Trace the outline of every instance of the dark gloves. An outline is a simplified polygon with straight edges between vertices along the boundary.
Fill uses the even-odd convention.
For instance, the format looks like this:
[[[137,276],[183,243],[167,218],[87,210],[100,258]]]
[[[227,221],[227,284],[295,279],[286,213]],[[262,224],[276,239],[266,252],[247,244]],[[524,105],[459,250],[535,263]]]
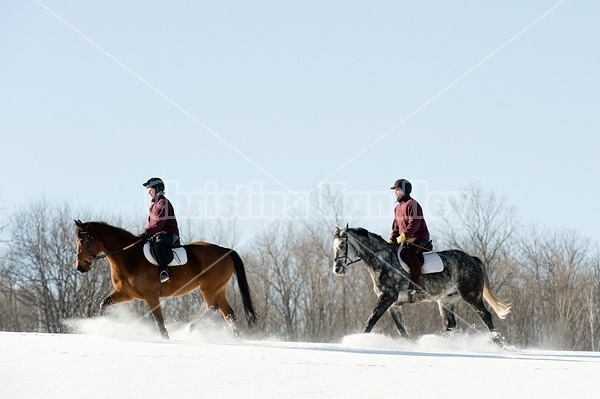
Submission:
[[[138,235],[137,238],[140,239],[148,240],[151,237],[148,234],[142,233]]]

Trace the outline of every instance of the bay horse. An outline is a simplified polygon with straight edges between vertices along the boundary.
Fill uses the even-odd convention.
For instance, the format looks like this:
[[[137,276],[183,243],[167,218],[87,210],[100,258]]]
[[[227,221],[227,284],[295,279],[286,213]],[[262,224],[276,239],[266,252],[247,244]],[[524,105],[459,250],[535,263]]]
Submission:
[[[456,326],[454,306],[461,298],[471,306],[489,330],[495,343],[501,345],[500,335],[496,331],[493,325],[491,313],[485,307],[483,299],[491,306],[501,320],[510,312],[510,305],[503,304],[492,294],[483,262],[477,258],[459,250],[450,250],[438,252],[444,266],[441,272],[421,275],[427,292],[409,298],[408,289],[411,281],[410,274],[401,267],[397,254],[398,246],[391,245],[380,236],[361,228],[349,228],[342,229],[336,228],[334,239],[334,249],[333,272],[337,275],[344,276],[349,265],[361,261],[367,268],[372,278],[378,299],[376,306],[367,322],[365,333],[370,332],[380,318],[389,310],[398,332],[402,337],[409,338],[402,310],[403,305],[410,302],[437,302],[440,313],[444,320],[445,331],[452,331]]]
[[[146,241],[121,228],[112,226],[103,222],[83,222],[76,220],[77,253],[76,268],[80,273],[90,272],[93,261],[105,257],[109,260],[111,271],[111,279],[115,290],[100,302],[100,314],[104,315],[110,306],[135,300],[145,301],[148,305],[162,337],[169,339],[160,303],[160,298],[185,295],[199,287],[209,310],[218,310],[226,320],[235,326],[235,315],[226,298],[226,285],[235,272],[247,321],[250,328],[255,324],[257,317],[251,297],[243,262],[236,251],[213,244],[204,242],[194,242],[183,246],[187,254],[188,262],[183,265],[169,268],[171,278],[169,282],[161,284],[158,275],[158,267],[147,261],[143,253],[143,245]]]

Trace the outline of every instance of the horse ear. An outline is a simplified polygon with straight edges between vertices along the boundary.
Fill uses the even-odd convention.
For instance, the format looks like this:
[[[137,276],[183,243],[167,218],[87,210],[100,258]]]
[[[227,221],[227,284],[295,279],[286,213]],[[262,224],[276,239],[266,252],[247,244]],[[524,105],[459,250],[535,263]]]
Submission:
[[[336,227],[335,230],[335,234],[336,236],[339,235],[340,231],[339,227]]]
[[[81,228],[82,226],[82,222],[79,220],[74,220],[75,223],[78,228]]]
[[[348,222],[345,228],[346,232],[349,228],[349,225]]]

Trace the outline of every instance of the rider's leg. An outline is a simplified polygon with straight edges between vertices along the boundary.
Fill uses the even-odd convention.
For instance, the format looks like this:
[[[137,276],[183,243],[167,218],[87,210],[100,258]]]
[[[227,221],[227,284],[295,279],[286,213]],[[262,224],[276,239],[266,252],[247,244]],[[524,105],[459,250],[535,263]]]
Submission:
[[[155,251],[160,270],[159,277],[162,284],[170,280],[170,275],[167,266],[171,259],[171,254],[170,254],[173,243],[177,238],[172,234],[166,234],[159,234],[156,239],[155,244]]]
[[[411,272],[412,285],[417,292],[425,290],[421,276],[422,272],[422,263],[420,257],[417,255],[423,250],[409,243],[406,247],[406,256]]]

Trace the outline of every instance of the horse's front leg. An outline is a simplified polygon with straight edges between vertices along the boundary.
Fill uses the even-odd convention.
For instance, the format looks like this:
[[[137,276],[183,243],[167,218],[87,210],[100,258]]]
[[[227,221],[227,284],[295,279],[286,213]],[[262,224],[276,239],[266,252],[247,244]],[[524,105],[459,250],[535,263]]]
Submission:
[[[105,315],[107,310],[109,307],[120,303],[124,303],[132,301],[132,297],[123,292],[114,291],[114,292],[102,300],[100,306],[100,310],[99,312],[101,316]]]
[[[405,320],[402,309],[402,305],[391,305],[390,311],[398,332],[402,337],[407,339],[410,338],[405,326]]]
[[[146,298],[145,299],[152,313],[155,322],[160,332],[162,337],[169,340],[169,335],[167,330],[165,326],[165,323],[161,306],[160,301],[158,296],[154,297]]]
[[[371,316],[369,317],[365,331],[365,333],[369,333],[377,322],[390,307],[397,299],[397,295],[395,295],[388,293],[382,293],[379,298],[376,306]]]

